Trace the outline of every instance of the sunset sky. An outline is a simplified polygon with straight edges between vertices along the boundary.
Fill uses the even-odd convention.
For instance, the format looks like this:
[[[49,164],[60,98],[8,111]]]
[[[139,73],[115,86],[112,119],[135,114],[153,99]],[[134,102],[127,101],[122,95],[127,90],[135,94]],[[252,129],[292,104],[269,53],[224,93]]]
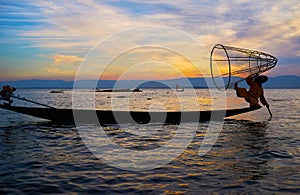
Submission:
[[[146,0],[142,1],[134,0],[75,0],[69,1],[65,0],[26,0],[22,1],[10,0],[0,0],[0,81],[27,79],[54,79],[73,80],[80,65],[93,47],[100,42],[101,49],[95,50],[92,55],[99,57],[85,61],[96,61],[93,67],[85,67],[84,74],[86,79],[100,76],[94,73],[104,67],[108,61],[112,62],[101,76],[102,79],[119,79],[122,72],[127,70],[127,74],[121,77],[125,79],[162,79],[182,76],[195,77],[208,74],[205,70],[209,70],[209,63],[203,60],[199,65],[203,66],[201,73],[195,70],[189,58],[183,52],[173,49],[176,44],[178,49],[185,44],[186,53],[201,53],[196,60],[201,61],[201,55],[209,57],[210,50],[217,43],[244,48],[259,50],[276,56],[279,60],[278,65],[267,73],[269,76],[288,75],[300,76],[300,5],[299,0],[277,0],[273,1],[249,0],[218,0],[214,1],[182,0]],[[161,35],[155,30],[149,32],[150,26],[159,26],[169,28],[175,32],[183,32],[191,37],[204,48],[196,51],[181,37],[168,31]],[[153,43],[156,47],[138,47]],[[114,55],[115,59],[104,59]],[[148,29],[146,34],[140,29]],[[153,38],[156,42],[150,42]],[[128,66],[129,60],[132,66]],[[175,66],[177,72],[173,71]],[[119,36],[117,40],[115,34]],[[140,26],[149,26],[144,28]],[[107,47],[103,46],[104,42]]]

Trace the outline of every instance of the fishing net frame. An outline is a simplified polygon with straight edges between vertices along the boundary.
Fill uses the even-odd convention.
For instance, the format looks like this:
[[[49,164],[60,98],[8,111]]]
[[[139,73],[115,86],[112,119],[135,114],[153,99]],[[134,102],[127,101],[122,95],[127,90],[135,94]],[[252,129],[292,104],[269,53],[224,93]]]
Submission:
[[[225,90],[229,88],[235,84],[233,83],[238,83],[243,81],[249,76],[253,76],[258,74],[258,75],[271,69],[277,64],[277,58],[269,54],[259,51],[248,49],[234,47],[230,46],[226,46],[221,44],[217,44],[211,49],[210,62],[211,76],[215,86],[220,90]],[[217,72],[217,75],[214,71],[214,67],[219,65],[216,64],[219,63],[228,64],[228,71],[224,73]],[[243,66],[248,65],[248,67],[243,69],[233,70],[232,65],[237,67],[242,64]],[[235,76],[239,77],[244,74],[244,76],[235,81],[232,81],[231,77]],[[217,56],[216,52],[223,52],[223,56]],[[220,87],[220,82],[218,82],[218,79],[222,79],[222,84]],[[223,78],[227,78],[227,82],[225,79]]]

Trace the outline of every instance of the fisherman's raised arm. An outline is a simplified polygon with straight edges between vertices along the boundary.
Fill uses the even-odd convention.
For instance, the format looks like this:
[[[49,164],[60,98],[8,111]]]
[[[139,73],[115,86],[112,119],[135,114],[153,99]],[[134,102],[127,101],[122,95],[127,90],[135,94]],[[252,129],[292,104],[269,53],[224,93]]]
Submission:
[[[252,80],[254,79],[250,76],[249,75],[246,79],[246,82],[250,87],[254,85],[256,83]]]

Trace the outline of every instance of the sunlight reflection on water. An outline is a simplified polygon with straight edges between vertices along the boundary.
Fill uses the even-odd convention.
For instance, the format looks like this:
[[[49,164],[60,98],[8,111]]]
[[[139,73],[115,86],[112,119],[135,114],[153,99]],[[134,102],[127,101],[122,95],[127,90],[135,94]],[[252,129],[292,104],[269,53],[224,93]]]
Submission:
[[[69,125],[61,125],[11,112],[0,110],[0,155],[0,194],[10,193],[14,194],[31,192],[68,194],[77,193],[155,193],[166,194],[183,193],[187,194],[208,193],[260,194],[283,193],[300,193],[299,183],[300,151],[299,98],[300,90],[264,90],[274,116],[270,121],[267,110],[263,108],[257,111],[235,116],[225,121],[221,134],[210,152],[203,156],[198,155],[199,148],[203,140],[208,123],[200,123],[197,127],[195,137],[183,153],[165,166],[154,170],[137,172],[117,169],[96,158],[86,147],[79,136],[75,126]],[[142,127],[131,124],[127,124],[121,128],[116,125],[107,126],[103,129],[111,139],[121,147],[136,150],[150,150],[165,144],[174,134],[177,129],[174,125],[164,125],[161,130],[161,125],[154,124]],[[161,102],[169,110],[177,110],[176,100],[166,100],[173,93],[158,89],[160,90],[145,90],[141,93],[134,93],[130,95],[130,108],[135,109],[148,110],[152,102]],[[71,108],[71,91],[67,90],[59,94],[50,94],[48,90],[21,90],[17,93],[33,100],[63,108]],[[108,93],[97,93],[97,108],[108,109],[112,98],[121,100],[129,97],[114,97]],[[248,106],[243,100],[235,97],[234,91],[228,90],[227,107],[234,108]],[[201,109],[210,109],[209,95],[205,89],[196,89],[199,99],[205,105],[201,105]],[[14,101],[16,105],[32,105],[19,101]],[[193,128],[192,124],[186,124],[184,128]],[[92,126],[84,126],[81,128],[96,129]],[[159,105],[154,105],[153,109],[159,109]],[[190,110],[198,110],[191,105]],[[188,97],[185,104],[189,105]],[[84,90],[83,95],[83,108],[84,102]]]

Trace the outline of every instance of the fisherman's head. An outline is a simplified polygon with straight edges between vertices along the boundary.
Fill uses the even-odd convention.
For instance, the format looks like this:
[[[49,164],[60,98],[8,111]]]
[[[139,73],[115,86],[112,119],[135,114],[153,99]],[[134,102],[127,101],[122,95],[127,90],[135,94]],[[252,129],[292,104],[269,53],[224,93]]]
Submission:
[[[268,77],[264,75],[258,75],[260,76],[256,76],[254,79],[255,82],[259,84],[260,84],[264,83],[268,81]]]

